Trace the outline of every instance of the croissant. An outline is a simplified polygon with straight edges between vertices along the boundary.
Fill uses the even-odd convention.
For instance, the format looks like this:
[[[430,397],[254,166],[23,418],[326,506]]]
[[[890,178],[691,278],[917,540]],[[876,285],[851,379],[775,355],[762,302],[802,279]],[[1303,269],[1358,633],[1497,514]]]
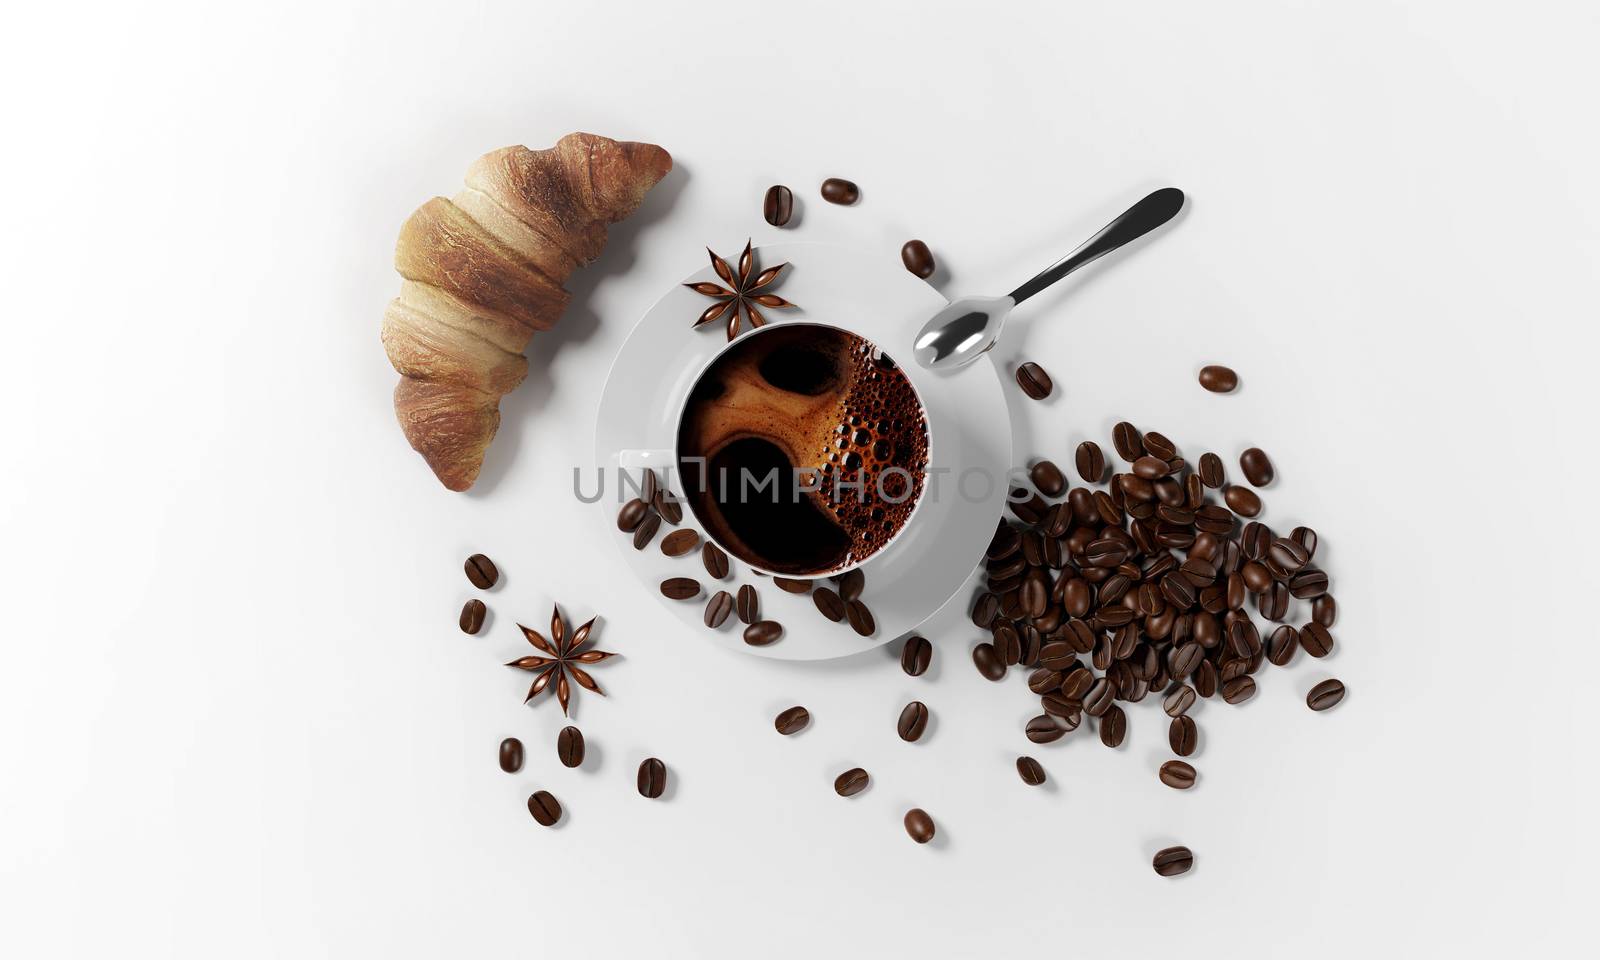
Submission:
[[[628,217],[671,168],[671,155],[658,146],[572,132],[547,151],[511,146],[481,156],[468,170],[464,189],[452,198],[434,197],[413,213],[401,229],[394,262],[403,279],[400,294],[385,309],[381,342],[400,379],[393,398],[401,430],[446,488],[458,491],[472,487],[500,421],[499,400],[527,376],[525,352],[532,335],[557,323],[571,296],[562,286],[573,270],[596,259],[606,243],[607,225]]]

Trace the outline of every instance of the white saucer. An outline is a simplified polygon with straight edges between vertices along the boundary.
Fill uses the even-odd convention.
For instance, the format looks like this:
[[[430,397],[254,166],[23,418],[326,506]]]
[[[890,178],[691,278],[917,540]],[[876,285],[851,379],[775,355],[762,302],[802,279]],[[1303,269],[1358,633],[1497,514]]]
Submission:
[[[1001,378],[988,356],[956,371],[933,373],[911,363],[911,340],[921,323],[947,303],[940,293],[887,258],[831,243],[782,243],[756,248],[761,268],[790,263],[774,291],[800,307],[764,310],[770,324],[798,320],[839,326],[870,339],[901,364],[928,410],[931,442],[929,487],[908,528],[863,567],[867,583],[862,598],[875,617],[877,630],[870,638],[822,617],[809,596],[786,593],[736,560],[727,579],[712,582],[696,554],[672,559],[660,553],[659,540],[673,528],[665,523],[652,543],[640,551],[616,526],[619,466],[651,465],[667,480],[682,402],[703,368],[727,342],[721,322],[690,329],[710,300],[680,285],[663,296],[636,325],[617,355],[602,392],[595,434],[595,465],[605,471],[604,493],[596,507],[605,529],[642,585],[673,614],[710,642],[773,659],[814,660],[853,655],[907,634],[934,615],[961,590],[991,538],[1006,500],[1005,471],[1012,462],[1012,438]],[[707,629],[702,618],[709,594],[744,583],[757,586],[762,617],[783,623],[784,637],[767,647],[753,647],[742,642],[743,625],[733,616],[718,630]],[[694,577],[707,589],[696,601],[673,601],[660,595],[659,582],[673,576]],[[718,281],[709,265],[684,281]],[[732,262],[740,248],[719,251]],[[682,526],[696,526],[687,508]],[[960,482],[964,470],[981,469]],[[670,486],[682,495],[675,474]]]

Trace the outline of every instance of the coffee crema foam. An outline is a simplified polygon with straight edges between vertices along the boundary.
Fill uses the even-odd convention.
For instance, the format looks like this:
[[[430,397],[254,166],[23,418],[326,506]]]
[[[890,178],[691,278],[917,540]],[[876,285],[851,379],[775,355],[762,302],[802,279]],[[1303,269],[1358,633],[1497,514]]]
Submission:
[[[871,556],[893,538],[908,520],[922,494],[928,451],[926,412],[904,372],[869,341],[837,328],[808,324],[787,324],[753,333],[723,352],[692,389],[679,429],[678,454],[690,506],[709,533],[754,567],[776,573],[823,575]],[[777,485],[757,488],[774,468],[778,470]],[[803,487],[795,490],[798,469]],[[693,459],[704,457],[704,471]]]

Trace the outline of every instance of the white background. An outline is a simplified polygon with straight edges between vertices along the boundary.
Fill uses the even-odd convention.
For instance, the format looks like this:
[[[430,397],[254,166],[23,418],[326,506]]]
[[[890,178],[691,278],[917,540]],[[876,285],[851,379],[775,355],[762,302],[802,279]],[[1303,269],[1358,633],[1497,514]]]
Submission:
[[[693,3],[47,5],[11,10],[1,71],[6,114],[0,564],[5,655],[0,678],[0,949],[7,956],[818,956],[1107,955],[1108,951],[1309,957],[1415,949],[1460,956],[1567,952],[1593,907],[1594,392],[1598,198],[1593,4],[1420,2],[727,4]],[[939,625],[934,671],[903,677],[889,650],[825,665],[774,664],[717,651],[664,615],[648,586],[626,580],[599,517],[569,500],[570,465],[587,454],[598,390],[614,351],[643,309],[714,247],[775,237],[757,213],[771,182],[795,186],[804,218],[786,237],[856,241],[894,269],[902,240],[928,240],[946,293],[999,293],[1057,256],[1152,186],[1179,184],[1193,203],[1171,231],[1028,303],[1000,357],[1041,359],[1059,384],[1048,404],[1019,404],[1018,450],[1061,457],[1125,416],[1198,452],[1264,445],[1280,467],[1265,520],[1320,529],[1341,606],[1336,657],[1267,671],[1260,696],[1242,708],[1203,705],[1199,787],[1184,795],[1157,784],[1166,720],[1147,700],[1117,752],[1083,734],[1040,749],[1020,737],[1031,703],[1020,674],[991,686],[969,666],[970,625]],[[542,147],[573,128],[665,144],[678,167],[588,272],[559,331],[534,339],[530,380],[510,399],[480,487],[465,497],[441,489],[395,428],[379,328],[396,228],[427,196],[452,193],[475,155],[510,142]],[[523,706],[514,620],[542,623],[553,599],[579,618],[602,612],[601,646],[627,655],[595,671],[611,697],[578,700],[592,765],[572,772],[555,763],[556,705]],[[506,571],[483,636],[459,634],[463,556],[489,552]],[[663,803],[633,793],[635,764],[652,753],[667,761],[676,786]],[[893,719],[916,696],[936,717],[925,743],[899,743]],[[543,785],[571,811],[559,830],[538,828],[522,804]],[[1192,875],[1158,879],[1149,856],[1173,841],[1197,851]],[[1216,359],[1242,372],[1236,396],[1203,394],[1193,371]],[[1352,690],[1335,712],[1306,711],[1304,691],[1330,673]],[[814,191],[828,174],[863,184],[858,208],[826,207]],[[941,840],[918,848],[898,822],[913,803],[933,813]],[[834,773],[856,763],[872,770],[873,787],[849,802],[830,792]],[[792,741],[772,732],[771,715],[801,701],[817,721]],[[498,771],[495,744],[513,733],[530,744],[523,774]],[[1051,786],[1025,788],[1011,766],[1024,750],[1042,759]]]

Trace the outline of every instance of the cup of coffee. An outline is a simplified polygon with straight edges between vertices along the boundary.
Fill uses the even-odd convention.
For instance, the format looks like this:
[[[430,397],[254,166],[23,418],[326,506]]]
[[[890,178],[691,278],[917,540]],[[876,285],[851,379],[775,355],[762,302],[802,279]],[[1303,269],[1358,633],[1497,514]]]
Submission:
[[[679,416],[675,454],[686,501],[707,536],[731,554],[760,571],[797,579],[838,575],[883,554],[913,520],[924,493],[931,438],[926,410],[905,372],[872,342],[839,327],[810,322],[792,322],[762,327],[731,342],[700,371]]]

